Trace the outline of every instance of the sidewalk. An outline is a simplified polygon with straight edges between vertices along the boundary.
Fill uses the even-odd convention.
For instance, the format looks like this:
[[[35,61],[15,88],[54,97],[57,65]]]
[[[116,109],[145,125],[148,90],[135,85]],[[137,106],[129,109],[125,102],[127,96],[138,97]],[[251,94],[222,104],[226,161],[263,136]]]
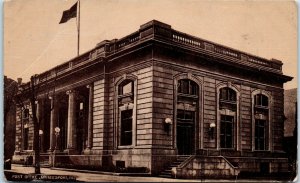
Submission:
[[[131,176],[126,176],[112,175],[114,174],[109,175],[107,172],[104,174],[100,172],[99,173],[94,171],[77,172],[76,170],[53,169],[50,168],[41,168],[41,174],[48,175],[60,175],[58,176],[65,175],[77,177],[76,178],[77,181],[90,182],[280,182],[282,181],[278,181],[250,180],[217,180],[209,179],[203,180],[197,179],[199,180],[183,179],[173,179],[167,178],[153,177]],[[13,164],[11,170],[7,170],[7,172],[9,172],[21,174],[31,174],[35,171],[33,167],[26,167],[19,165]]]

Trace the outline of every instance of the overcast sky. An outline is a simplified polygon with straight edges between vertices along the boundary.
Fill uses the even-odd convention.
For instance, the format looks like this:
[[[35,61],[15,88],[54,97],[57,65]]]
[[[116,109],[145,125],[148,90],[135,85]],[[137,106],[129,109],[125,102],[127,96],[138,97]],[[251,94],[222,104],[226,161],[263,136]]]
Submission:
[[[286,84],[284,89],[297,88],[297,8],[295,3],[283,1],[256,2],[244,1],[236,2],[222,1],[178,0],[81,0],[81,21],[80,54],[92,49],[99,42],[105,39],[121,38],[139,29],[140,25],[154,19],[170,24],[174,29],[256,55],[269,59],[275,58],[284,62],[283,70],[284,74],[294,77],[293,81]],[[77,0],[7,0],[4,5],[4,74],[13,79],[22,77],[24,81],[28,81],[31,75],[43,72],[76,56],[77,52],[77,38],[76,19],[74,18],[63,24],[59,24],[63,11],[69,9]]]

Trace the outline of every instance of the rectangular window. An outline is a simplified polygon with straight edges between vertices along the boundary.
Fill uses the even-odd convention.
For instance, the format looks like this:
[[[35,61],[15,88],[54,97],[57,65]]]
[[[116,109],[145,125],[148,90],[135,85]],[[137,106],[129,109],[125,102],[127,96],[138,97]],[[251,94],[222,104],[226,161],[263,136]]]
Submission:
[[[120,145],[132,145],[132,125],[133,121],[132,118],[133,110],[131,109],[129,110],[127,110],[121,111],[121,134]]]
[[[23,148],[24,150],[28,150],[28,143],[29,137],[28,139],[29,135],[29,130],[28,126],[25,126],[24,129],[23,134],[24,132],[23,136],[23,140],[24,144]]]
[[[29,109],[24,109],[23,114],[23,119],[28,119],[29,117]]]
[[[220,133],[220,144],[221,148],[233,148],[233,125],[234,117],[232,116],[225,115],[221,115],[220,128],[221,126]]]
[[[266,133],[265,129],[266,131],[266,120],[262,120],[256,119],[255,122],[255,150],[266,150],[266,142],[265,137]]]
[[[178,109],[177,112],[177,120],[178,118],[179,122],[183,122],[185,121],[189,122],[194,121],[195,116],[195,112],[193,111],[182,110]]]

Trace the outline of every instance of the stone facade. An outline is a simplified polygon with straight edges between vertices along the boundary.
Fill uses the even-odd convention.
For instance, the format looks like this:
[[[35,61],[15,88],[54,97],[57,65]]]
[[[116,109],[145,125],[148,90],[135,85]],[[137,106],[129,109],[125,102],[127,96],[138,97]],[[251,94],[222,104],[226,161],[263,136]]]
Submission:
[[[287,162],[282,148],[283,128],[283,83],[293,79],[282,74],[282,62],[274,59],[268,60],[204,40],[173,30],[171,26],[154,20],[142,25],[138,31],[123,38],[100,42],[95,48],[73,59],[37,76],[35,85],[39,86],[38,97],[38,116],[41,128],[45,132],[41,136],[42,156],[55,166],[63,161],[67,164],[98,167],[104,169],[109,167],[113,170],[131,167],[142,167],[152,174],[158,174],[181,155],[189,155],[194,158],[189,158],[174,170],[179,177],[197,177],[212,174],[213,168],[199,172],[201,164],[207,167],[217,167],[218,171],[214,172],[213,176],[234,176],[241,171],[259,172],[267,166],[267,173],[288,171],[283,164]],[[32,152],[33,127],[31,117],[24,118],[24,110],[31,109],[29,105],[18,106],[16,121],[16,143],[15,160]],[[30,93],[29,84],[24,84],[22,94]],[[55,126],[60,128],[59,137],[55,132]],[[57,156],[54,164],[53,153]],[[29,140],[25,144],[24,139]]]

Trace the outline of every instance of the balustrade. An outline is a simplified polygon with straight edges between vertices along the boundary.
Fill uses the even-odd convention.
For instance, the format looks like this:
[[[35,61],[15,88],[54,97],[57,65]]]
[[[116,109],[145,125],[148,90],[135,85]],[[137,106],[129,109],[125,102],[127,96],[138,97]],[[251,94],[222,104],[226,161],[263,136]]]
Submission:
[[[144,27],[143,30],[137,31],[119,40],[106,41],[104,45],[100,43],[98,47],[89,52],[74,59],[67,63],[58,66],[51,70],[44,73],[39,76],[42,83],[44,81],[55,76],[52,76],[53,70],[56,70],[57,76],[69,70],[70,68],[97,58],[102,54],[105,53],[108,55],[119,51],[130,45],[132,45],[138,42],[145,37],[148,38],[149,35],[157,36],[160,39],[190,46],[199,49],[201,49],[213,52],[243,61],[263,66],[268,67],[281,71],[281,62],[275,63],[274,61],[266,60],[266,59],[250,55],[224,46],[207,41],[193,36],[188,35],[167,27],[155,26]],[[70,67],[69,62],[72,63]]]
[[[249,62],[276,69],[281,70],[281,68],[280,64],[275,64],[271,61],[244,53],[241,52],[227,47],[212,43],[186,34],[173,30],[172,36],[172,40],[175,42],[181,43],[193,46],[193,47],[200,48],[220,54],[244,61]]]
[[[191,37],[187,38],[186,35],[182,34],[184,33],[175,32],[174,30],[173,34],[172,39],[173,37],[173,41],[182,43],[190,45],[197,47],[204,48],[204,42],[200,40],[198,40],[193,37]]]

